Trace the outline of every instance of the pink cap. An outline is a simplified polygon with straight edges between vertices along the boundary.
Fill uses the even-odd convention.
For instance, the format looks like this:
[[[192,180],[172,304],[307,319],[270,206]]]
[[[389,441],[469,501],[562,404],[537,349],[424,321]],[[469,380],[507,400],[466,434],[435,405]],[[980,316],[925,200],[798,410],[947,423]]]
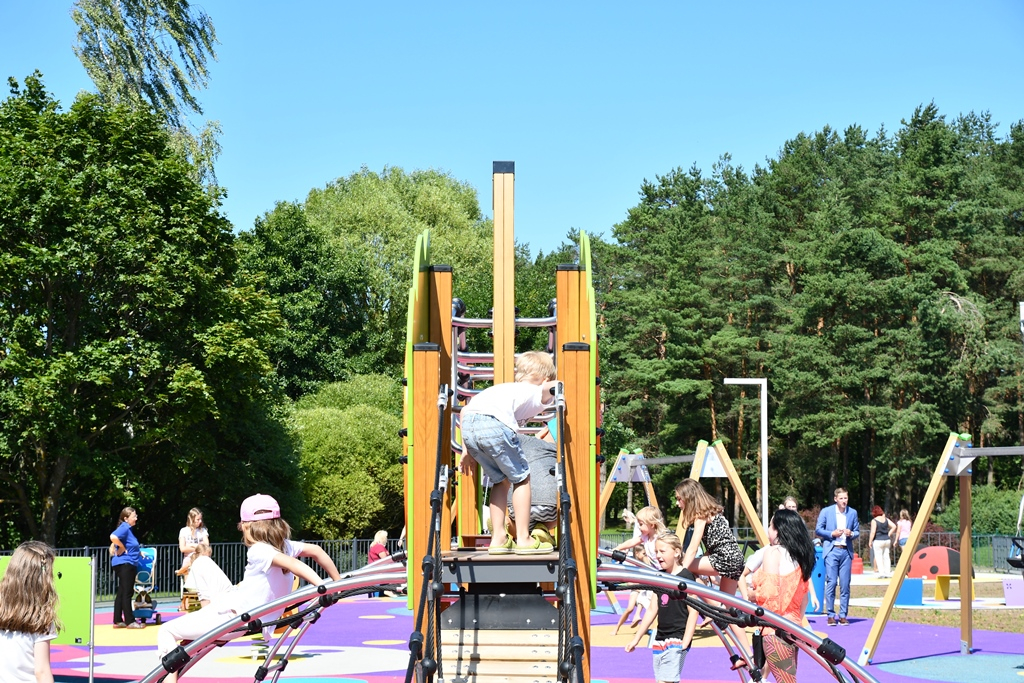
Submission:
[[[240,514],[240,518],[242,522],[247,522],[271,519],[280,518],[280,508],[278,503],[272,496],[261,494],[256,494],[245,499],[241,505]]]

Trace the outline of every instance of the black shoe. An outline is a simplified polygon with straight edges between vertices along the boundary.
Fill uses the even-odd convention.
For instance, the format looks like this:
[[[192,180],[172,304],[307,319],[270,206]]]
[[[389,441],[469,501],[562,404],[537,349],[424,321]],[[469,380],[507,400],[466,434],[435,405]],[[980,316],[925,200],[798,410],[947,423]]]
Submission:
[[[840,619],[839,617],[838,624],[841,626],[845,626],[849,625],[850,622],[845,617],[841,617]]]
[[[836,620],[832,617],[828,617],[828,618],[827,622],[828,626],[835,626],[836,624]]]

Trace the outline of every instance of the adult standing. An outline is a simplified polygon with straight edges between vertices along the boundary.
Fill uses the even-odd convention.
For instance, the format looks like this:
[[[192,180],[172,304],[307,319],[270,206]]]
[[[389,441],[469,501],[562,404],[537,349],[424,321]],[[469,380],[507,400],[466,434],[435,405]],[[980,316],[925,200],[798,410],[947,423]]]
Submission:
[[[192,556],[201,543],[209,544],[209,536],[208,531],[204,524],[202,511],[198,508],[194,507],[188,512],[186,526],[179,531],[179,548],[182,555],[182,566],[176,573],[180,575],[186,574],[190,565]]]
[[[859,520],[855,509],[848,505],[849,495],[845,488],[840,487],[834,490],[834,504],[821,510],[815,530],[816,536],[821,539],[826,576],[824,600],[828,617],[828,626],[848,625],[847,615],[849,606],[853,548],[853,540],[860,535]],[[835,609],[835,592],[837,581],[840,589],[840,604],[838,615]]]
[[[896,532],[896,524],[888,518],[883,509],[877,505],[872,508],[872,518],[869,537],[869,542],[874,554],[876,574],[881,578],[891,578],[891,563],[890,548],[893,536]]]
[[[140,559],[140,545],[132,530],[138,519],[137,510],[127,505],[120,513],[118,526],[110,536],[111,546],[111,562],[117,582],[113,616],[113,628],[143,629],[146,625],[136,621],[132,609],[132,599],[137,569]]]

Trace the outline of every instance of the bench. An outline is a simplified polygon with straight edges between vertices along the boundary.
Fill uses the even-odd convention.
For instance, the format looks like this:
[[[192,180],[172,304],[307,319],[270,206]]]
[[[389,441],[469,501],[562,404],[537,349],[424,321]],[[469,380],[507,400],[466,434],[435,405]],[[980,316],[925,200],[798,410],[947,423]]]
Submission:
[[[936,581],[934,597],[935,601],[942,601],[949,600],[949,591],[951,578],[960,579],[959,574],[954,575],[944,574],[936,575]],[[972,601],[976,599],[976,593],[973,580],[971,586],[972,593],[971,597]]]

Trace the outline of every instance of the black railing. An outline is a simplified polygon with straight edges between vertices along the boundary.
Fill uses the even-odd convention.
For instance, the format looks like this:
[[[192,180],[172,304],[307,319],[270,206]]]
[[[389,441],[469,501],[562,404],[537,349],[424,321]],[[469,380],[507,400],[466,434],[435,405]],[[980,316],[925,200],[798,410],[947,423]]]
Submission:
[[[580,635],[580,628],[576,611],[576,596],[578,569],[573,553],[570,523],[572,502],[568,490],[566,474],[564,445],[565,425],[565,401],[563,384],[559,381],[554,388],[558,439],[558,459],[556,467],[560,503],[559,518],[559,565],[556,592],[559,606],[558,679],[563,682],[575,679],[578,683],[584,683],[582,660],[586,653],[585,645]]]

